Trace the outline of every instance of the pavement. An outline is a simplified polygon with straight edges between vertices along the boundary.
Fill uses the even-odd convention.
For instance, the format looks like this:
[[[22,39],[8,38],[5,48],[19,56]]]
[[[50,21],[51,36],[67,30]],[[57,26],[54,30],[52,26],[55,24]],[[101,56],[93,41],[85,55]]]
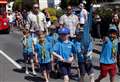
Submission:
[[[12,62],[5,57],[1,51],[8,56],[15,62],[22,67],[24,67],[24,64],[22,60],[23,59],[22,54],[22,47],[21,42],[22,34],[18,31],[14,31],[9,34],[0,34],[0,82],[45,82],[41,79],[43,78],[40,78],[41,75],[38,71],[37,76],[33,76],[32,74],[27,75],[24,73],[24,69],[18,69],[18,67]],[[95,78],[97,78],[99,74],[100,70],[99,72],[99,53],[101,49],[101,44],[102,44],[97,38],[94,42],[95,46],[95,50],[94,48],[95,53],[93,53],[94,57],[93,62],[95,69]],[[52,78],[51,77],[50,82],[63,82],[63,79],[62,78],[54,79],[56,78]],[[100,82],[109,82],[109,76],[107,77]],[[117,75],[116,77],[116,81],[114,82],[120,82],[120,76]],[[86,74],[86,81],[84,82],[89,82],[88,76]],[[69,82],[77,82],[77,80],[74,80],[75,78]],[[76,74],[76,72],[74,69],[73,72],[74,73]],[[53,74],[53,76],[57,76],[55,75]]]

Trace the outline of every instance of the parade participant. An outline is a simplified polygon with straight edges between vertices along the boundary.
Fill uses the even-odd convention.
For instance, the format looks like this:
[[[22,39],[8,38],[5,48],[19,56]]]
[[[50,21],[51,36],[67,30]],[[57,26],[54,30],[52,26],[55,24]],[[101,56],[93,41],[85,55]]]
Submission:
[[[28,19],[28,23],[29,29],[34,31],[35,32],[39,30],[40,31],[46,31],[47,32],[46,24],[46,20],[45,15],[41,12],[39,10],[39,5],[38,4],[34,4],[33,6],[33,10],[29,13],[27,19]]]
[[[49,42],[52,44],[52,48],[53,47],[55,43],[56,43],[58,38],[58,34],[56,32],[57,30],[55,25],[51,25],[49,28],[49,33],[46,37],[46,38],[48,41]]]
[[[74,52],[73,48],[73,44],[70,40],[69,42],[69,36],[70,30],[68,28],[64,27],[63,27],[58,30],[59,36],[60,38],[54,46],[53,51],[53,53],[52,54],[60,60],[57,61],[59,61],[58,65],[59,64],[60,73],[61,72],[64,77],[64,82],[69,82],[70,79],[69,78],[70,73],[71,69],[71,64],[74,58],[73,57],[73,52]]]
[[[58,36],[59,37],[57,33],[56,32],[57,30],[55,25],[51,25],[49,28],[49,33],[46,37],[47,41],[50,42],[51,46],[52,45],[53,48],[55,44],[58,40]],[[55,73],[59,72],[57,70],[57,62],[55,61],[57,61],[55,57],[53,57],[52,66],[52,71],[57,72]]]
[[[102,50],[100,56],[100,74],[98,78],[97,78],[95,82],[100,82],[100,80],[101,80],[107,76],[107,73],[109,73],[110,77],[110,82],[115,82],[116,68],[116,61],[117,51],[118,47],[117,49],[118,44],[117,35],[117,29],[113,27],[110,27],[109,32],[109,36],[104,38],[103,42],[104,41],[102,48]]]
[[[16,25],[18,29],[22,30],[23,29],[22,24],[23,26],[23,19],[22,15],[20,11],[16,11],[15,15],[16,19]]]
[[[84,48],[83,43],[82,45],[83,41],[82,43],[83,40],[82,39],[83,30],[81,29],[76,29],[75,33],[76,35],[76,37],[74,41],[73,41],[75,49],[74,47],[75,51],[75,53],[77,56],[78,63],[80,72],[81,79],[80,77],[80,82],[84,82],[84,78],[86,73],[88,74],[90,78],[90,82],[94,82],[94,75],[92,61],[92,51],[93,49],[92,40],[89,44],[89,45],[88,49]]]
[[[41,72],[42,72],[45,79],[45,82],[49,82],[49,74],[51,71],[51,63],[52,59],[51,61],[51,55],[52,47],[50,43],[45,39],[45,34],[42,32],[40,32],[38,37],[39,41],[40,42],[36,44],[35,47],[35,51],[37,54],[38,60],[38,64],[39,62]]]
[[[73,38],[74,38],[75,31],[76,27],[79,22],[78,17],[72,13],[72,8],[69,4],[69,6],[67,6],[67,13],[60,17],[60,21],[59,22],[61,27],[64,26],[69,28],[70,30],[70,37]]]
[[[28,67],[28,62],[30,61],[32,69],[32,71],[33,75],[37,75],[36,74],[34,66],[33,53],[33,38],[31,37],[29,29],[24,29],[23,32],[23,41],[22,39],[23,47],[23,54],[25,62],[25,73],[28,74],[29,74]]]

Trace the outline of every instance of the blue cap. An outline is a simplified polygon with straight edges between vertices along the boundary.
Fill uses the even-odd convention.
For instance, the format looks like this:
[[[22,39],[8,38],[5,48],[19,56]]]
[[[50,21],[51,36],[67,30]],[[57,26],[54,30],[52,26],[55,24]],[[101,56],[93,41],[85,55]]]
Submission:
[[[63,27],[59,29],[58,32],[60,34],[69,34],[70,32],[69,28],[65,27]]]
[[[117,32],[117,28],[116,25],[112,24],[110,24],[109,30],[110,34],[112,32]]]

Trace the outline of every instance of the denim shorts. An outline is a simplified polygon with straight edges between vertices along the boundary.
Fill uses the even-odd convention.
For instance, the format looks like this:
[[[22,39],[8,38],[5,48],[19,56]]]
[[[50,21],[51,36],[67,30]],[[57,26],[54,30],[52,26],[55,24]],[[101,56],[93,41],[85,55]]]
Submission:
[[[24,60],[25,62],[29,60],[33,59],[33,53],[23,53]]]
[[[47,72],[51,72],[52,68],[51,62],[49,63],[40,63],[40,71],[42,72],[46,70]]]
[[[59,67],[60,71],[63,76],[68,75],[68,77],[71,73],[71,64],[60,62],[59,63]]]

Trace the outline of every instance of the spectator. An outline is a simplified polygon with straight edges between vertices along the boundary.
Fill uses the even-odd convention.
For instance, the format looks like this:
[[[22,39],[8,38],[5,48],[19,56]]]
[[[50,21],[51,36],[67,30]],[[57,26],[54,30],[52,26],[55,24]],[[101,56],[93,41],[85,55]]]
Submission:
[[[39,5],[38,4],[34,4],[33,6],[33,10],[28,14],[28,22],[29,26],[28,24],[30,30],[34,31],[32,32],[39,31],[46,31],[47,32],[46,24],[46,20],[45,15],[41,12],[39,10]]]
[[[119,26],[120,20],[118,14],[117,13],[113,15],[112,20],[112,24],[116,25],[118,33],[119,36],[120,27],[119,29]]]
[[[72,8],[69,4],[69,6],[67,6],[67,13],[60,17],[60,21],[59,22],[61,26],[64,26],[70,29],[70,37],[73,38],[75,33],[76,27],[79,22],[78,17],[72,13]]]
[[[117,61],[118,71],[119,76],[120,74],[120,41],[118,44],[118,50]]]
[[[10,28],[12,28],[14,24],[14,17],[11,11],[8,11],[7,17],[9,21]]]
[[[47,7],[43,12],[45,15],[47,24],[47,28],[49,28],[51,24],[50,15],[47,9]]]
[[[83,26],[86,22],[88,18],[88,13],[86,9],[84,8],[84,4],[82,3],[81,2],[79,6],[80,10],[80,17],[79,15],[80,19],[79,17],[81,27],[83,27]]]
[[[28,12],[24,9],[23,10],[22,15],[23,17],[23,21],[25,25],[27,21]]]
[[[99,38],[101,39],[102,38],[101,35],[101,19],[99,15],[96,15],[95,18],[95,26],[97,30],[96,30]]]

